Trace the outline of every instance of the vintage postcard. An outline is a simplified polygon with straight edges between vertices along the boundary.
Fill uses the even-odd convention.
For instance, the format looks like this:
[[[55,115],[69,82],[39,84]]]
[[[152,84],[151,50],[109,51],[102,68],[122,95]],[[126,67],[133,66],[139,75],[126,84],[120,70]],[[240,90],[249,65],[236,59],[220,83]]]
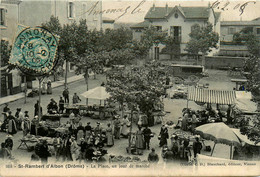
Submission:
[[[243,1],[225,0],[202,1],[188,0],[184,1],[170,0],[164,1],[152,0],[5,0],[0,0],[0,35],[1,39],[0,64],[0,176],[179,176],[260,176],[260,24],[260,1],[256,0]]]

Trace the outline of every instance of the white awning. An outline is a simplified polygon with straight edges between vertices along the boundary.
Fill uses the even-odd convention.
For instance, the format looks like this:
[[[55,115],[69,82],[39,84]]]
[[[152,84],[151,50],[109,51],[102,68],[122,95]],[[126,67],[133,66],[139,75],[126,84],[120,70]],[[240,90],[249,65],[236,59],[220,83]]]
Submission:
[[[230,105],[235,103],[236,97],[235,91],[214,90],[205,89],[201,88],[189,87],[188,90],[188,100],[199,102],[208,103],[219,104],[226,105]]]

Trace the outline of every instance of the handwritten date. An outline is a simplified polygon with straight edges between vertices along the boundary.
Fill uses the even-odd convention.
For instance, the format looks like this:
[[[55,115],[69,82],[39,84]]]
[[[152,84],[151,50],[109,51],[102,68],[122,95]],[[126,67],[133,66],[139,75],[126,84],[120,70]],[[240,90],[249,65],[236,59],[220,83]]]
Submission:
[[[240,14],[240,17],[245,11],[246,7],[250,4],[256,4],[256,1],[249,1],[242,3],[238,3],[233,6],[230,5],[232,4],[228,1],[225,2],[217,0],[218,1],[216,1],[210,6],[213,8],[215,8],[223,11],[231,9],[235,10],[239,10]]]

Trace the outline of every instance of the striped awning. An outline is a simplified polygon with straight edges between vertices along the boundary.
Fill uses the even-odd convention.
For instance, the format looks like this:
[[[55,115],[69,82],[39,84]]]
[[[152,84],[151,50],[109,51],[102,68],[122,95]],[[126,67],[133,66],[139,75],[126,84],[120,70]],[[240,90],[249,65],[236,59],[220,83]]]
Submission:
[[[236,99],[236,95],[235,91],[214,90],[205,89],[190,87],[188,89],[188,100],[199,102],[207,103],[220,104],[225,105],[234,104]]]

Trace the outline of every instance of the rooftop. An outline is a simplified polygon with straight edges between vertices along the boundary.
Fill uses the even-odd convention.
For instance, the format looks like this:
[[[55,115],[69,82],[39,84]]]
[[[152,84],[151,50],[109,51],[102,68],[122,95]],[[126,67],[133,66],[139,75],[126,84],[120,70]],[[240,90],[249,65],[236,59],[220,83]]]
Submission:
[[[177,10],[178,10],[183,14],[185,18],[192,19],[197,19],[201,18],[204,19],[209,17],[208,8],[209,7],[186,7],[177,6],[173,7],[151,7],[147,13],[145,17],[145,19],[160,19],[168,17],[171,13]]]
[[[260,26],[260,22],[258,21],[222,21],[221,24],[221,26]]]

